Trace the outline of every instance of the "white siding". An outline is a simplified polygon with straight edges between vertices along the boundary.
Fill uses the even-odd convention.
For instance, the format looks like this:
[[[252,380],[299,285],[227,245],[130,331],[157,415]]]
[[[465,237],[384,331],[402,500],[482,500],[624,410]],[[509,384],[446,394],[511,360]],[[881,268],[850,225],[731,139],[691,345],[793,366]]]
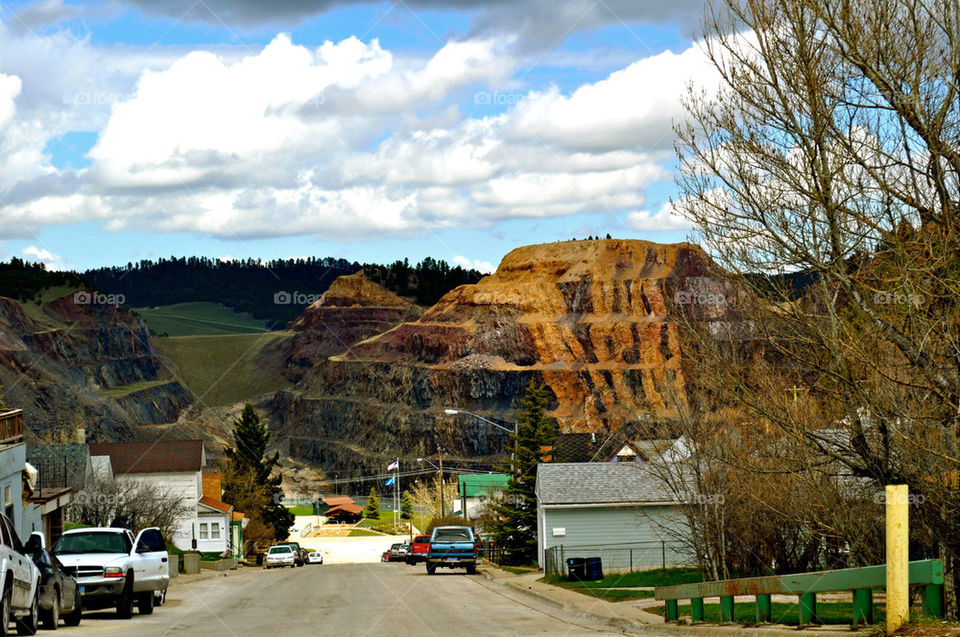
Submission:
[[[674,540],[670,534],[663,531],[664,527],[679,530],[683,530],[683,519],[675,506],[658,505],[654,506],[624,506],[569,508],[553,508],[539,507],[538,513],[540,533],[538,538],[539,560],[543,565],[544,549],[561,545],[565,547],[596,547],[600,545],[611,547],[627,544],[649,543],[650,551],[655,554],[662,550],[656,545],[666,541],[666,562],[675,564],[688,563],[688,558],[671,549],[670,545]],[[563,536],[554,536],[554,529],[563,529]]]
[[[197,503],[202,494],[202,473],[198,472],[166,473],[147,473],[125,474],[117,476],[117,480],[148,482],[169,493],[179,495],[189,506],[188,513],[180,519],[172,541],[179,549],[188,550],[192,547],[192,539],[196,537]]]
[[[214,552],[221,553],[227,551],[229,544],[229,535],[230,531],[228,517],[226,514],[210,512],[200,512],[196,522],[198,543],[197,550],[204,552]],[[218,525],[219,533],[219,538],[213,538],[212,528],[214,524]],[[207,537],[204,540],[204,529]]]
[[[30,533],[30,521],[26,519],[22,498],[23,493],[22,478],[22,473],[25,468],[26,456],[26,448],[23,442],[0,449],[0,511],[6,511],[7,502],[3,500],[9,491],[9,500],[12,507],[12,521],[22,541]]]

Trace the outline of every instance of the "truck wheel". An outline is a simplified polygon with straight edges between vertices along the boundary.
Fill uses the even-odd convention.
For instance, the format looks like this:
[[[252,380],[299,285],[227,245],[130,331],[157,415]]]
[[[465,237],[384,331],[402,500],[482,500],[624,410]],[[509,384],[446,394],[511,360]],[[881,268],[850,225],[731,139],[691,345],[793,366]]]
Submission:
[[[429,575],[434,575],[436,571],[436,566],[428,563],[426,567],[427,573]]]
[[[154,608],[154,595],[153,591],[148,591],[140,595],[137,603],[139,614],[144,615],[148,615],[153,614]]]
[[[127,577],[128,578],[120,597],[117,602],[117,614],[122,619],[131,619],[133,612],[133,576],[130,572]]]
[[[166,586],[164,589],[155,592],[155,604],[156,608],[165,604],[167,592]]]
[[[41,612],[41,619],[44,630],[57,630],[59,624],[60,612],[60,596],[59,591],[55,591],[53,602],[51,610]]]
[[[18,635],[35,635],[38,629],[39,617],[39,583],[37,589],[31,604],[28,614],[15,620]]]
[[[476,566],[474,565],[467,565],[466,570],[467,574],[471,575],[476,574]]]
[[[82,599],[77,591],[75,598],[75,607],[73,611],[63,617],[65,625],[74,627],[79,625],[82,617]]]

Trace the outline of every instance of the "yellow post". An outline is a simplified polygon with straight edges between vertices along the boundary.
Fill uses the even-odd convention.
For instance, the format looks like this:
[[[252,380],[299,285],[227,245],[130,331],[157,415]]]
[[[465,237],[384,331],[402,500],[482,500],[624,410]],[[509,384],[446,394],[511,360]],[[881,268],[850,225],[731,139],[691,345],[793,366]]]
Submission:
[[[885,487],[886,495],[886,634],[892,634],[904,625],[909,620],[909,563],[908,540],[908,487],[904,485],[889,485]]]

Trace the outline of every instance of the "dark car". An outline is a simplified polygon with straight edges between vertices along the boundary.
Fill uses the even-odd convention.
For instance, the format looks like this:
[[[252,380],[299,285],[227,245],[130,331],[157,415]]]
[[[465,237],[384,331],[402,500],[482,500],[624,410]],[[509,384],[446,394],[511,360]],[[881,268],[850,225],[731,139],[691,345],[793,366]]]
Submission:
[[[294,550],[295,556],[295,566],[302,567],[306,563],[307,557],[307,551],[300,546],[298,542],[284,542],[280,544],[285,544],[289,546]]]
[[[61,616],[67,626],[76,626],[80,623],[82,615],[82,595],[76,580],[65,572],[63,566],[56,556],[43,547],[44,542],[41,537],[35,534],[28,541],[25,547],[25,552],[37,567],[40,573],[39,612],[44,629],[57,630]]]
[[[402,543],[394,543],[388,551],[388,561],[392,562],[397,561],[405,561],[408,551],[404,549],[404,546],[409,546]]]

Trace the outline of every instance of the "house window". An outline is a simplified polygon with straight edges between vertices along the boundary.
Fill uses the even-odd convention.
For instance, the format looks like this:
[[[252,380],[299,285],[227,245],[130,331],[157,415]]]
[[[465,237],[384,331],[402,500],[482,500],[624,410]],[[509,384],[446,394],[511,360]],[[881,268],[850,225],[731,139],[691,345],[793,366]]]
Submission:
[[[199,528],[199,539],[208,539],[208,523],[200,523]]]
[[[214,521],[211,525],[211,539],[220,539],[220,524]]]

